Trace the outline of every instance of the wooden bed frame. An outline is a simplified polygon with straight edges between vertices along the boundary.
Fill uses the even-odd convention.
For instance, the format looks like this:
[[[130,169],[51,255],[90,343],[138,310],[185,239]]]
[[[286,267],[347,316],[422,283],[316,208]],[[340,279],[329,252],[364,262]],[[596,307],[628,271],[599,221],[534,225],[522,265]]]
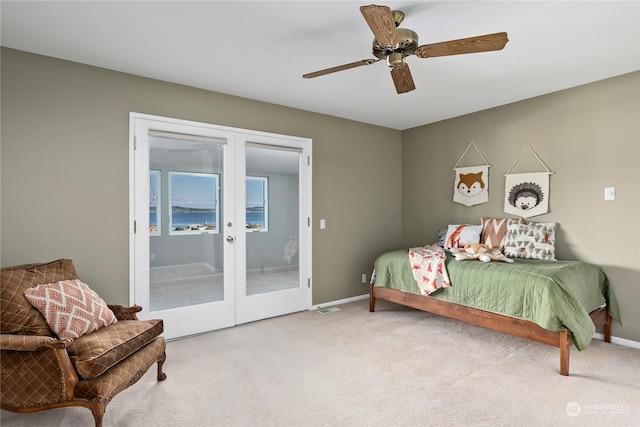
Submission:
[[[546,330],[533,322],[462,305],[430,297],[390,288],[380,287],[370,284],[370,312],[374,312],[376,299],[378,298],[423,311],[451,318],[472,324],[557,347],[560,349],[560,375],[569,376],[569,359],[571,340],[568,330],[556,331]],[[603,328],[605,342],[610,343],[611,337],[610,333],[611,317],[606,306],[597,309],[589,314],[597,329]]]

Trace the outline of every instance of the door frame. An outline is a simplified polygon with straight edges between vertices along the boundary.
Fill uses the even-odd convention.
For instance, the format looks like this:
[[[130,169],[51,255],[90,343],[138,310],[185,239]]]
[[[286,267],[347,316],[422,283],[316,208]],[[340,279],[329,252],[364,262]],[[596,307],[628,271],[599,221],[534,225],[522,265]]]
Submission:
[[[205,130],[227,133],[231,134],[229,141],[237,146],[233,149],[235,157],[244,156],[244,148],[238,149],[239,144],[234,139],[244,140],[249,139],[256,142],[265,141],[280,141],[283,146],[289,146],[300,148],[302,153],[301,158],[306,168],[301,170],[300,191],[300,275],[302,284],[306,289],[306,300],[304,309],[309,310],[312,306],[312,217],[312,172],[311,167],[312,139],[306,138],[263,132],[153,115],[130,112],[129,145],[129,301],[130,305],[140,305],[144,308],[139,314],[140,319],[149,318],[148,302],[136,301],[136,283],[141,280],[136,271],[136,263],[141,263],[149,264],[149,256],[147,247],[146,261],[141,254],[136,242],[136,231],[144,230],[140,225],[140,220],[136,217],[141,201],[136,199],[135,125],[137,120],[145,120],[170,124],[178,126],[198,127]],[[236,260],[241,256],[244,261],[246,253],[240,254],[245,248],[246,239],[240,228],[236,228],[235,233],[242,235],[238,243],[243,242],[243,245],[233,245],[233,255]],[[236,209],[235,218],[235,224],[244,224],[244,209]],[[239,182],[240,174],[236,171],[235,179],[236,183],[236,189],[241,186],[244,190],[244,174]],[[228,200],[238,208],[245,200]],[[237,264],[229,268],[233,268],[235,277],[240,273]],[[234,324],[239,324],[234,310]],[[266,309],[264,318],[271,317]],[[149,222],[147,217],[142,223]],[[147,273],[147,287],[149,278]],[[240,194],[245,194],[243,189]],[[136,220],[138,225],[136,230]]]

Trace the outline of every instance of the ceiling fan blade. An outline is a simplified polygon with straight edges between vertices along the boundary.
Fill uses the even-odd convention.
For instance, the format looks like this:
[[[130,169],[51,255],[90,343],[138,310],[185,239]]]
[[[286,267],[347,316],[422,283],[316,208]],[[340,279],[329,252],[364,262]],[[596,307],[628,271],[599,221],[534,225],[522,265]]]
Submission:
[[[353,68],[365,65],[369,65],[379,61],[381,59],[378,58],[374,59],[367,59],[351,63],[333,67],[318,71],[302,75],[303,78],[312,78],[317,77],[328,74]]]
[[[404,65],[391,68],[391,75],[398,94],[409,92],[415,89],[414,82],[408,65],[404,63]]]
[[[501,32],[499,33],[490,34],[460,39],[452,40],[438,43],[428,44],[420,46],[416,49],[415,55],[420,58],[424,58],[473,53],[502,50],[508,41],[507,32]]]
[[[367,23],[374,35],[376,40],[380,44],[390,46],[396,46],[398,43],[398,39],[395,22],[393,16],[389,7],[385,6],[370,5],[368,6],[361,6],[360,10]]]

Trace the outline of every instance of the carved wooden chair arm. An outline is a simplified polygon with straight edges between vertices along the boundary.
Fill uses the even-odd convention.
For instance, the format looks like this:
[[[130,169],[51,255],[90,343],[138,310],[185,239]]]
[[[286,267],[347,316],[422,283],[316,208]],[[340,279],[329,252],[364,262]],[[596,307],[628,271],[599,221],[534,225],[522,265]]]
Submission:
[[[136,314],[142,310],[142,307],[138,306],[130,306],[130,307],[119,305],[114,305],[108,304],[109,309],[111,309],[118,320],[139,320]]]

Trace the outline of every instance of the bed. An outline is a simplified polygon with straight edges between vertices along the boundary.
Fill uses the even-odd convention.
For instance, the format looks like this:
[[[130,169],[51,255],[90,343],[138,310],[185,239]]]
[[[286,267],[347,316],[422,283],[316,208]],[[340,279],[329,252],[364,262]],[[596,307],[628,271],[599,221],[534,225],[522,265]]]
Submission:
[[[614,294],[603,271],[598,267],[587,263],[575,261],[547,261],[523,259],[514,259],[514,263],[469,261],[457,261],[448,252],[443,262],[452,286],[439,289],[428,295],[422,295],[413,275],[407,250],[398,250],[381,255],[376,261],[374,273],[370,287],[370,311],[375,312],[375,303],[378,298],[420,310],[444,316],[557,347],[560,349],[560,375],[569,376],[569,354],[572,341],[578,350],[583,350],[588,346],[596,330],[602,328],[605,342],[610,342],[611,317],[620,322],[619,310]]]

